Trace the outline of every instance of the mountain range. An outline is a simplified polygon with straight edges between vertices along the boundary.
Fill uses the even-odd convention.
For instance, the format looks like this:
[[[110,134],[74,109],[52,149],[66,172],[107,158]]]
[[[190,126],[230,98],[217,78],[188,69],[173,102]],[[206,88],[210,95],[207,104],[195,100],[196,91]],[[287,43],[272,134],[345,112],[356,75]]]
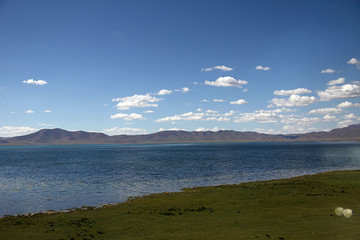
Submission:
[[[229,130],[223,130],[215,132],[211,131],[198,132],[196,131],[163,131],[155,133],[143,135],[122,135],[110,136],[102,133],[98,133],[81,131],[69,131],[57,128],[53,129],[43,129],[31,134],[7,138],[0,138],[0,145],[56,145],[79,144],[123,144],[146,143],[172,143],[195,142],[240,142],[263,141],[322,141],[345,140],[360,140],[360,123],[343,128],[336,129],[326,132],[324,131],[301,134],[290,134],[286,135],[280,134],[266,134],[255,132],[245,131],[247,132],[241,132]]]

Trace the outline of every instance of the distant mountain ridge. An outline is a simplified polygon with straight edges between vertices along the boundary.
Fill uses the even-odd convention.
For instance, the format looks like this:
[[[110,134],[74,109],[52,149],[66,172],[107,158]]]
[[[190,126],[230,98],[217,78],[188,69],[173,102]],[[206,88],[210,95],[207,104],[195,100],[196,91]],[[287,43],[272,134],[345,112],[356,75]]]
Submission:
[[[43,129],[31,134],[8,138],[0,138],[0,145],[50,145],[85,144],[119,144],[142,143],[170,143],[193,142],[238,142],[261,141],[302,141],[351,140],[360,140],[360,124],[356,124],[344,128],[334,129],[328,132],[313,132],[302,134],[291,134],[287,135],[279,134],[266,134],[255,132],[241,132],[230,130],[223,130],[215,132],[211,131],[198,132],[196,131],[163,131],[155,133],[142,135],[122,135],[110,136],[102,133],[98,133],[81,131],[69,131],[57,128],[53,129]]]

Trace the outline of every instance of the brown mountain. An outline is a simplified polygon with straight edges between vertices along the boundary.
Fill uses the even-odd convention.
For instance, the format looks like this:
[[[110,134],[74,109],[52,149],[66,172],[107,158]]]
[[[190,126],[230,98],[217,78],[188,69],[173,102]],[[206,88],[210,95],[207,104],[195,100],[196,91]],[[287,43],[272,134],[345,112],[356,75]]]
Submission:
[[[109,136],[102,133],[98,133],[79,131],[68,131],[61,129],[43,129],[37,132],[31,134],[9,138],[0,138],[0,145],[51,145],[74,144],[117,144],[140,143],[159,143],[194,142],[235,142],[258,141],[304,141],[308,140],[312,141],[325,140],[360,140],[360,124],[355,125],[351,125],[347,127],[339,129],[335,129],[328,132],[314,132],[302,134],[279,135],[265,134],[254,132],[240,132],[228,130],[224,130],[215,132],[209,131],[205,132],[171,131],[164,131],[151,134],[141,135],[125,135]]]

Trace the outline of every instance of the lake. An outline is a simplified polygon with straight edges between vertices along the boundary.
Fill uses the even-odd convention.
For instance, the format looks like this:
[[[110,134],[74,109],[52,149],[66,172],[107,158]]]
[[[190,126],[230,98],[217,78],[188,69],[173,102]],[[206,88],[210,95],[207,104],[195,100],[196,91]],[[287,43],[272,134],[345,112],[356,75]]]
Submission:
[[[97,206],[104,204],[121,202],[130,197],[161,192],[178,191],[186,187],[205,186],[284,178],[333,170],[360,169],[360,142],[298,142],[286,143],[217,143],[161,144],[107,145],[36,146],[0,146],[0,216],[9,215],[31,213],[50,210],[64,210],[75,207],[88,206]]]

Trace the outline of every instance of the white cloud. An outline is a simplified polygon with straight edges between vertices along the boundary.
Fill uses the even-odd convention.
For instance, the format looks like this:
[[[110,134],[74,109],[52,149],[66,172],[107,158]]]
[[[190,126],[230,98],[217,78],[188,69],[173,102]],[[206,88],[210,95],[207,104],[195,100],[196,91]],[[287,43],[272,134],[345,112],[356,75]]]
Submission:
[[[352,58],[346,63],[351,64],[360,64],[360,60],[359,62],[356,58]]]
[[[210,102],[210,101],[206,99],[204,99],[200,101],[204,102]]]
[[[329,86],[340,84],[343,84],[345,82],[345,78],[341,77],[339,78],[338,79],[329,81],[327,84]]]
[[[294,123],[301,126],[309,126],[318,122],[321,122],[322,120],[321,118],[315,117],[310,118],[308,117],[304,117],[300,118],[296,116],[292,116],[292,117],[287,116],[282,119],[281,122],[287,124],[292,124]]]
[[[146,111],[142,112],[144,113],[154,113],[154,111],[152,110],[148,110]]]
[[[240,99],[236,101],[231,101],[230,104],[234,104],[238,105],[247,104],[248,102],[243,99]]]
[[[53,111],[49,110],[44,110],[45,113],[51,113]]]
[[[306,106],[314,103],[318,100],[315,97],[311,96],[302,96],[294,94],[293,94],[287,99],[283,99],[275,98],[271,100],[271,103],[279,107],[287,107],[302,106]]]
[[[353,104],[352,102],[346,101],[341,103],[336,107],[343,108],[358,107],[360,107],[360,103],[357,103]]]
[[[199,112],[203,111],[203,109],[199,108],[196,110]]]
[[[108,135],[130,135],[145,134],[147,133],[145,129],[134,128],[130,128],[126,127],[122,128],[117,127],[113,127],[113,128],[103,130],[103,134],[104,133]]]
[[[30,110],[25,111],[26,114],[32,114],[36,112],[34,111],[30,109]]]
[[[212,129],[208,128],[206,128],[200,127],[194,130],[198,132],[202,132],[209,131],[216,132],[220,130],[223,130],[217,127],[211,128]]]
[[[172,93],[172,90],[163,89],[161,90],[156,94],[159,95],[168,95]]]
[[[237,87],[242,88],[242,85],[244,85],[248,83],[247,81],[241,80],[237,80],[230,76],[226,76],[224,77],[220,77],[215,81],[205,81],[205,84],[208,85],[218,87]]]
[[[360,70],[360,61],[355,58],[352,58],[346,63],[356,65],[358,69],[359,68]]]
[[[242,113],[238,116],[235,117],[234,122],[250,122],[269,123],[273,123],[278,121],[279,117],[276,113],[268,112],[260,112],[256,113]]]
[[[185,93],[190,91],[191,90],[187,87],[184,87],[180,89],[176,89],[173,91],[177,92],[181,92]]]
[[[305,88],[296,88],[298,89],[288,90],[278,90],[274,91],[273,95],[288,96],[294,94],[307,94],[312,92],[312,91]]]
[[[30,79],[22,81],[22,82],[26,84],[39,85],[44,85],[49,84],[45,81],[43,80],[39,80]]]
[[[223,122],[229,122],[230,120],[230,118],[226,117],[220,117],[216,119],[216,121]]]
[[[320,98],[320,101],[327,101],[335,99],[347,98],[360,97],[360,87],[358,84],[354,83],[355,84],[346,84],[339,86],[333,86],[329,87],[324,91],[319,91],[318,94]]]
[[[359,118],[357,116],[352,113],[350,114],[348,114],[343,117],[345,119],[352,119]]]
[[[116,102],[120,102],[116,104],[118,110],[127,110],[131,108],[132,107],[158,107],[158,104],[154,102],[158,102],[163,100],[152,96],[149,94],[144,95],[140,95],[134,94],[136,95],[120,98],[116,98],[111,101]]]
[[[281,129],[287,133],[304,133],[306,132],[304,128],[303,127],[295,126],[286,125]]]
[[[258,128],[253,129],[255,130],[251,130],[259,133],[270,134],[281,134],[282,132],[277,130],[271,129],[266,129]]]
[[[221,99],[213,99],[214,102],[225,102],[225,100]]]
[[[264,67],[259,65],[258,66],[257,65],[255,69],[258,70],[268,71],[272,68],[268,67]]]
[[[218,112],[214,110],[207,110],[204,112],[212,114],[217,114]]]
[[[190,112],[179,115],[176,115],[163,118],[161,118],[154,121],[157,122],[165,122],[178,121],[182,120],[186,121],[193,120],[203,120],[203,118],[205,115],[205,113],[197,113]]]
[[[110,119],[124,119],[126,121],[131,121],[137,119],[146,119],[144,118],[143,118],[141,114],[132,113],[130,114],[118,113],[114,115],[111,115]]]
[[[22,127],[6,126],[2,126],[4,127],[0,127],[0,137],[11,137],[24,135],[28,134],[33,133],[39,130],[40,129],[37,129],[29,127]]]
[[[331,74],[335,72],[333,69],[327,68],[329,69],[325,69],[320,72],[322,73],[326,73]]]
[[[220,66],[214,66],[213,69],[215,69],[223,71],[231,71],[234,69],[223,65]]]
[[[224,116],[232,116],[237,112],[233,110],[230,111],[224,114]]]
[[[176,128],[163,129],[165,128],[159,128],[158,132],[159,130],[159,132],[164,131],[188,131],[186,129],[182,129],[178,128],[174,127]]]
[[[321,114],[325,115],[332,114],[338,114],[343,112],[343,110],[339,108],[320,108],[318,109],[314,109],[308,112],[310,113],[307,114]]]
[[[341,128],[346,127],[350,125],[356,123],[352,120],[343,120],[345,121],[338,122],[337,127]]]
[[[230,119],[224,114],[223,116],[216,111],[214,110],[206,110],[204,113],[202,109],[198,109],[197,112],[189,112],[177,115],[171,116],[166,117],[155,120],[155,122],[165,122],[184,121],[230,121]]]
[[[323,118],[324,121],[335,121],[337,118],[334,116],[329,115],[325,115]]]
[[[191,90],[187,87],[184,87],[181,89],[183,93],[189,92]]]
[[[233,68],[222,65],[220,66],[216,66],[208,68],[203,68],[200,70],[205,71],[211,71],[215,69],[217,70],[226,71],[232,71],[233,69]]]

